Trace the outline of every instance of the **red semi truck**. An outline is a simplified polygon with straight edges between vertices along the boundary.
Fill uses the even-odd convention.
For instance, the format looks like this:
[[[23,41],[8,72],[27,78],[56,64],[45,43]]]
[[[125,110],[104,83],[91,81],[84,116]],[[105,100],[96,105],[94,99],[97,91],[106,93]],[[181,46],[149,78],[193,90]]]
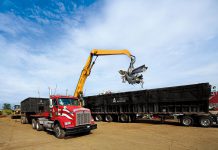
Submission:
[[[78,99],[72,96],[50,95],[50,99],[46,98],[28,98],[22,101],[21,104],[21,113],[22,111],[21,123],[32,123],[32,128],[38,130],[36,131],[47,130],[54,131],[56,137],[59,138],[63,138],[66,136],[65,135],[83,132],[89,132],[92,130],[97,128],[97,126],[91,116],[91,113],[89,109],[81,107],[79,103]]]

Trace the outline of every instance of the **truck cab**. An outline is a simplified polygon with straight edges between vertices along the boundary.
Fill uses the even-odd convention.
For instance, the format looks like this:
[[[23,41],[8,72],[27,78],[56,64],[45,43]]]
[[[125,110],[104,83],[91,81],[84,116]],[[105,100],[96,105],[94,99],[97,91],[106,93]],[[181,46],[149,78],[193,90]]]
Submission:
[[[36,131],[47,130],[52,131],[54,132],[56,137],[59,138],[63,138],[67,135],[72,134],[83,132],[89,132],[92,130],[97,128],[97,126],[92,118],[90,110],[81,106],[79,101],[76,97],[70,96],[55,95],[51,95],[49,99],[32,98],[26,99],[22,102],[21,103],[22,107],[20,108],[25,108],[26,112],[24,113],[26,118],[32,122],[32,128],[38,130]],[[32,107],[26,108],[26,106],[31,106],[31,105],[35,107],[35,108]]]
[[[56,95],[54,96],[50,96],[50,115],[49,113],[50,120],[54,122],[53,125],[53,129],[57,137],[58,137],[60,132],[66,134],[71,134],[81,132],[88,132],[93,129],[97,129],[97,125],[94,122],[93,118],[92,118],[90,110],[81,106],[79,101],[76,97],[70,96],[64,96]],[[64,136],[62,135],[60,135],[60,136]]]

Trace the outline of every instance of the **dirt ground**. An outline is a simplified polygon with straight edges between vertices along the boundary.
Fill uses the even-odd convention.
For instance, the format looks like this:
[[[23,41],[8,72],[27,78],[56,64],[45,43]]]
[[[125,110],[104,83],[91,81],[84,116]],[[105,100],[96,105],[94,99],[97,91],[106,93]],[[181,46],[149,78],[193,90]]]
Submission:
[[[147,150],[207,150],[218,150],[218,127],[207,128],[193,127],[183,127],[176,124],[168,124],[142,123],[111,123],[101,122],[97,123],[99,127],[91,133],[87,135],[81,134],[68,137],[64,139],[57,139],[53,136],[51,132],[39,131],[33,130],[29,124],[20,124],[19,120],[12,120],[9,118],[0,118],[0,150],[45,150],[49,149],[56,150],[56,149],[71,150],[75,149],[80,150]]]

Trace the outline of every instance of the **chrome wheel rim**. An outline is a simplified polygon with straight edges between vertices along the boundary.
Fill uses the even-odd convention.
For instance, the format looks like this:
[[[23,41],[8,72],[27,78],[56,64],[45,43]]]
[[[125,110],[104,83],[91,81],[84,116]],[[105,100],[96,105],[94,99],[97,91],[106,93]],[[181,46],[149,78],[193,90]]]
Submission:
[[[210,122],[210,120],[208,119],[201,119],[201,124],[204,126],[209,126]]]
[[[101,117],[102,116],[98,115],[95,117],[96,121],[101,121]]]
[[[112,121],[111,120],[111,116],[109,115],[107,116],[106,116],[105,120],[108,122]]]
[[[191,124],[191,119],[184,119],[183,122],[183,124],[187,126]]]
[[[39,124],[37,122],[36,127],[36,129],[39,129]]]
[[[35,128],[35,125],[33,121],[32,123],[32,127]]]
[[[61,128],[57,127],[56,126],[55,131],[56,136],[60,136],[60,129]]]

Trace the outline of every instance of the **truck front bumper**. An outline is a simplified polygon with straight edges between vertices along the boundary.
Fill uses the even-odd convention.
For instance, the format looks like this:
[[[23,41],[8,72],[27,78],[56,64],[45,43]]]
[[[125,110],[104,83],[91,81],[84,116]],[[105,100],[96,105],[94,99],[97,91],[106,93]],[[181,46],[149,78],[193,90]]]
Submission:
[[[83,125],[77,126],[73,128],[66,128],[66,133],[67,135],[71,134],[82,133],[84,132],[88,132],[94,129],[97,129],[97,124],[86,124],[88,125]]]

